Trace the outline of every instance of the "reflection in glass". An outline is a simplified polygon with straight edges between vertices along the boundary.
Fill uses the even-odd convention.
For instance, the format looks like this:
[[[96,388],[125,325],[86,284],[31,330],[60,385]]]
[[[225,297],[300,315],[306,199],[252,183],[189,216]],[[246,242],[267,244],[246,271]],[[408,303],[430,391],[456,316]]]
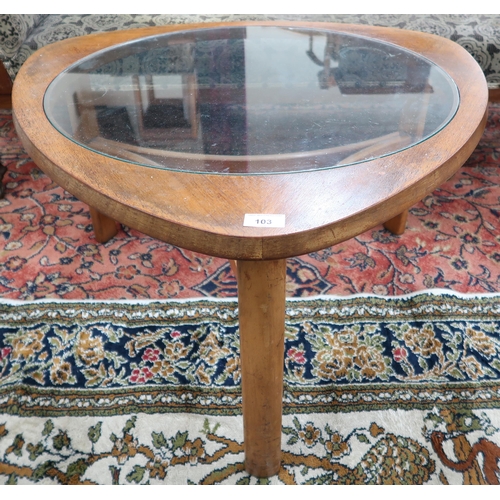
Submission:
[[[58,76],[48,88],[44,103],[48,119],[62,134],[88,148],[106,155],[148,166],[195,172],[247,174],[299,171],[344,166],[397,152],[432,136],[449,122],[458,107],[458,92],[454,83],[444,71],[419,55],[377,40],[324,30],[253,26],[203,29],[163,34],[111,47],[83,59]]]

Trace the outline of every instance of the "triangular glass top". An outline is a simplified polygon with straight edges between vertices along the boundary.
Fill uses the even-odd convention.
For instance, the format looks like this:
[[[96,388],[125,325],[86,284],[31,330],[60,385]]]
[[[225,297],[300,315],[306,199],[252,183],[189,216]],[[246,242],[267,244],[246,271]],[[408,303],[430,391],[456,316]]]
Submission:
[[[320,29],[265,26],[246,26],[196,29],[162,34],[110,47],[81,60],[59,75],[48,88],[44,101],[46,116],[63,135],[97,153],[146,166],[183,171],[228,174],[253,174],[293,172],[346,166],[395,153],[425,140],[441,130],[455,114],[459,101],[458,89],[447,73],[424,57],[392,44],[365,37]]]

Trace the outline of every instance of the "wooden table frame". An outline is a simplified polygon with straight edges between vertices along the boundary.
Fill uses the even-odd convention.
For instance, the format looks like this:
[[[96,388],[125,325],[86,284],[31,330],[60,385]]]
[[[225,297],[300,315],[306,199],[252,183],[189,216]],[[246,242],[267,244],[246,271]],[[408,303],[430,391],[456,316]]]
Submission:
[[[102,242],[113,235],[116,220],[156,238],[194,251],[237,261],[240,327],[245,455],[246,471],[257,476],[273,476],[280,469],[285,303],[286,258],[320,250],[349,239],[384,222],[395,232],[403,231],[407,210],[449,178],[462,166],[477,145],[485,126],[488,94],[483,73],[470,55],[454,42],[432,35],[390,28],[307,22],[268,22],[264,23],[232,23],[237,26],[259,25],[316,27],[363,35],[391,42],[419,53],[443,68],[457,83],[461,100],[457,113],[445,128],[422,143],[398,153],[349,167],[299,173],[245,176],[231,175],[195,174],[141,167],[95,153],[62,136],[48,121],[43,110],[43,97],[50,82],[63,70],[81,58],[108,46],[163,32],[221,26],[230,23],[155,27],[99,34],[57,42],[38,51],[26,62],[16,78],[13,93],[13,113],[17,131],[29,155],[55,182],[90,206],[97,236]],[[243,227],[243,218],[246,213],[286,214],[286,228]]]

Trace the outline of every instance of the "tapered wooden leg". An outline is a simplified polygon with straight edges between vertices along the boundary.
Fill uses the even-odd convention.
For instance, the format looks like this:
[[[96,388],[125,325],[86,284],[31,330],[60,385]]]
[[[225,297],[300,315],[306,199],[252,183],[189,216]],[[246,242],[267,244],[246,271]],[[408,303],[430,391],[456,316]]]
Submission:
[[[116,235],[118,230],[116,221],[99,212],[95,208],[89,207],[90,212],[96,240],[100,243],[105,243]]]
[[[284,358],[284,347],[286,260],[273,261],[237,261],[241,365],[244,433],[245,467],[247,472],[258,477],[268,477],[278,473],[281,461],[281,428]]]
[[[399,235],[404,233],[406,226],[407,219],[408,215],[408,209],[395,217],[384,223],[384,227],[388,230],[394,234]]]

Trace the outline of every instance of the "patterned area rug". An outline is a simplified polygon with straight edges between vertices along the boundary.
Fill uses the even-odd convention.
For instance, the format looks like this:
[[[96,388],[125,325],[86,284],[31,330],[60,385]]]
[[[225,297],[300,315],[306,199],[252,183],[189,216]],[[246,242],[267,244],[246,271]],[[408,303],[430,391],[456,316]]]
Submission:
[[[0,297],[27,300],[43,298],[74,299],[153,299],[210,297],[235,297],[237,293],[235,279],[227,261],[178,248],[123,226],[117,236],[104,245],[99,245],[95,240],[87,206],[53,183],[36,166],[24,152],[14,130],[10,113],[0,110],[0,160],[9,168],[4,179],[7,194],[0,201]],[[500,199],[498,189],[500,182],[499,156],[500,152],[500,104],[491,104],[487,129],[480,144],[464,167],[450,180],[411,209],[406,231],[402,236],[395,236],[380,226],[346,242],[318,252],[288,260],[288,293],[292,298],[322,294],[345,295],[368,293],[380,295],[400,295],[432,288],[443,288],[465,293],[500,292]]]
[[[277,476],[261,481],[244,473],[243,461],[237,304],[234,299],[148,302],[1,302],[0,316],[0,483],[16,484],[498,484],[500,479],[500,294],[475,296],[436,291],[393,298],[362,296],[347,298],[289,299],[287,309],[282,469]]]
[[[10,113],[0,110],[0,155],[8,170],[4,177],[5,197],[0,200],[0,483],[17,484],[387,484],[498,484],[500,461],[500,229],[499,163],[500,143],[500,104],[491,104],[487,131],[469,161],[452,179],[411,209],[406,233],[396,237],[379,226],[351,240],[316,253],[288,260],[287,281],[288,294],[283,435],[283,466],[278,476],[260,481],[244,473],[235,279],[227,261],[176,248],[125,226],[107,245],[96,244],[87,207],[48,179],[26,155],[14,131]]]

